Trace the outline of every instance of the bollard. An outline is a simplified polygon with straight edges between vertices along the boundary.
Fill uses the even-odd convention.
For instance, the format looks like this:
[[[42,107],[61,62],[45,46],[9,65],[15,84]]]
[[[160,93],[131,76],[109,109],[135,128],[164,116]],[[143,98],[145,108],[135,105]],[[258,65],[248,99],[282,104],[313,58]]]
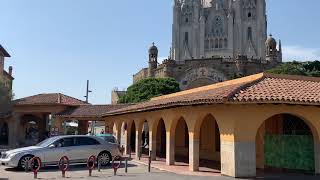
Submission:
[[[42,165],[41,159],[39,157],[35,157],[31,159],[28,164],[30,163],[31,170],[34,172],[34,179],[37,179],[37,176],[38,172],[40,169]]]
[[[131,147],[127,148],[129,149],[129,159],[131,159]]]
[[[148,158],[148,172],[151,172],[151,157],[152,151],[150,151],[150,154]]]
[[[125,161],[125,173],[129,172],[128,171],[128,158],[126,158]]]
[[[65,175],[69,165],[69,160],[67,156],[63,156],[59,161],[58,168],[59,166],[59,168],[62,172],[62,178],[65,178]]]
[[[93,155],[92,157],[91,155],[87,161],[87,166],[89,170],[89,174],[90,178],[92,175],[92,171],[95,167],[96,157]]]
[[[112,166],[114,170],[114,176],[118,175],[117,174],[117,170],[120,168],[121,164],[121,157],[119,156],[115,156],[117,157],[114,157],[112,162]],[[117,164],[114,162],[118,159],[119,160],[119,164]]]

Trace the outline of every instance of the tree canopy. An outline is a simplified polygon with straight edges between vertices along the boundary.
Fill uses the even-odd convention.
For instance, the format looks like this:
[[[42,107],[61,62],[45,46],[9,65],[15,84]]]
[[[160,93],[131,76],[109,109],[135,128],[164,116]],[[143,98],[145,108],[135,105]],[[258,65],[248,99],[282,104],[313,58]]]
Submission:
[[[2,81],[0,81],[0,114],[2,114],[10,112],[10,111],[12,107],[12,101],[11,103],[12,98],[12,94],[10,90],[6,87]]]
[[[179,84],[174,78],[148,78],[139,81],[128,88],[127,91],[119,100],[120,103],[136,103],[146,101],[151,99],[151,98],[163,95],[174,93],[180,91]]]
[[[277,67],[267,71],[267,72],[276,74],[280,74],[299,75],[316,77],[320,77],[320,61],[314,61],[302,62],[292,61],[294,62],[289,62],[283,63]]]

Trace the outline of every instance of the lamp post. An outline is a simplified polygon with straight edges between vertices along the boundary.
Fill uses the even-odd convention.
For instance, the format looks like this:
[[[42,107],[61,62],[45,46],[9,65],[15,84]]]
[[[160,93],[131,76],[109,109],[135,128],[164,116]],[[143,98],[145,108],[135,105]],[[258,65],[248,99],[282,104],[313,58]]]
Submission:
[[[87,80],[86,95],[84,96],[86,99],[86,103],[89,103],[89,93],[93,92],[90,90],[89,89],[89,80]],[[91,135],[95,134],[94,133],[94,130],[95,122],[93,121],[91,121]]]
[[[93,92],[90,90],[89,89],[89,80],[87,80],[87,82],[86,95],[84,96],[86,99],[86,103],[90,102],[89,101],[89,93]]]

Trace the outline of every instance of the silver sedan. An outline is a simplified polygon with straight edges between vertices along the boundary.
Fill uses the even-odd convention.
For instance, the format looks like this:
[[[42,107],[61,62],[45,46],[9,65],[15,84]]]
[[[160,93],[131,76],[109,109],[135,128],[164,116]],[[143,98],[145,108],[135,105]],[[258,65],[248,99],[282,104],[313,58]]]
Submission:
[[[111,143],[106,141],[101,138],[92,136],[84,136],[76,135],[74,136],[58,136],[47,139],[37,145],[23,148],[16,149],[8,151],[2,153],[0,159],[0,164],[6,166],[13,167],[17,167],[25,169],[28,161],[35,156],[40,158],[44,166],[58,165],[58,163],[61,157],[66,156],[70,159],[70,164],[86,163],[88,158],[93,155],[97,157],[97,161],[101,161],[100,162],[102,166],[109,164],[113,157],[121,156],[118,143]]]

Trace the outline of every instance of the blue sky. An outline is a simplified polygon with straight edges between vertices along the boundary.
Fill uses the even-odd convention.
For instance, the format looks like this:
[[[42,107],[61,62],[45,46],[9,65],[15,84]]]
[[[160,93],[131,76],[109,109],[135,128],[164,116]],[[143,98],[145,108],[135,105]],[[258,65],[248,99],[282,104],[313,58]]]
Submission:
[[[18,98],[40,93],[61,92],[82,99],[85,93],[86,82],[88,78],[91,82],[91,88],[90,103],[103,104],[110,102],[111,91],[114,87],[125,88],[132,83],[132,75],[147,64],[147,49],[154,41],[160,50],[160,57],[168,56],[171,40],[172,8],[172,0],[119,0],[113,1],[107,0],[1,0],[0,24],[0,42],[13,57],[6,61],[6,69],[10,65],[14,66],[14,92]],[[285,59],[290,60],[320,59],[320,25],[319,21],[320,17],[320,0],[268,0],[268,30],[277,38],[282,38]]]

